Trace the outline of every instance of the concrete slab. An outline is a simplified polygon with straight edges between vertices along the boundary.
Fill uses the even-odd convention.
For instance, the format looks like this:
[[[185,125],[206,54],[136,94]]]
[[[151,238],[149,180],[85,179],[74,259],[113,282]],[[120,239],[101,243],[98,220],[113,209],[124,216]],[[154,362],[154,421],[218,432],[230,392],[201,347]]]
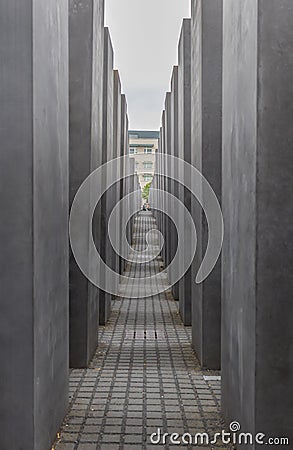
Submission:
[[[122,131],[122,106],[121,87],[121,83],[119,74],[118,70],[114,70],[114,83],[113,118],[113,158],[119,157],[121,153],[121,139],[123,138]],[[121,197],[120,194],[121,185],[120,180],[113,188],[113,199],[112,208],[117,204]],[[117,244],[120,240],[121,232],[120,228],[121,218],[118,215],[116,223],[116,237],[115,237]],[[118,254],[114,253],[113,255],[114,261],[113,265],[116,273],[119,273],[120,263]],[[117,174],[120,172],[117,170]],[[120,209],[120,215],[122,212]]]
[[[222,0],[192,0],[192,7],[191,45],[192,59],[191,84],[192,108],[191,114],[192,120],[192,142],[191,163],[200,170],[212,187],[219,201],[221,201],[222,141]],[[208,278],[201,285],[192,284],[192,342],[202,367],[212,369],[220,369],[221,337],[221,261],[219,260]],[[192,198],[191,210],[197,226],[198,246],[194,267],[194,273],[196,273],[203,259],[208,239],[208,227],[205,215],[196,200]]]
[[[128,153],[128,126],[127,107],[126,97],[123,93],[121,96],[121,127],[120,150],[120,155],[118,156],[123,156]],[[123,178],[120,182],[120,190],[119,188],[120,196],[120,201],[125,194],[125,181]],[[125,261],[123,258],[119,258],[119,273],[122,274],[125,268]],[[124,172],[124,165],[122,159],[120,170],[123,176]],[[120,250],[122,247],[122,241],[120,241]],[[123,209],[120,214],[123,215]]]
[[[103,32],[104,0],[95,1],[91,0],[70,0],[69,5],[69,58],[70,80],[69,86],[70,106],[70,202],[72,202],[77,191],[81,184],[92,171],[102,163],[101,146],[102,85]],[[86,367],[96,349],[98,332],[99,297],[97,289],[89,283],[80,270],[71,253],[70,260],[70,367]],[[94,225],[94,235],[97,239],[97,219],[95,216]],[[84,206],[86,211],[90,207],[90,197],[88,204]]]
[[[191,159],[191,33],[191,19],[184,19],[183,21],[178,48],[178,156],[186,161],[190,163]],[[189,269],[183,278],[179,282],[179,308],[183,323],[187,326],[191,325],[191,274]],[[191,197],[189,191],[181,185],[178,187],[178,197],[189,211],[191,207]],[[185,229],[186,224],[182,216],[180,223],[180,228]],[[184,252],[181,250],[182,259],[181,263],[184,264]],[[185,174],[178,175],[183,179]],[[186,237],[188,240],[188,232]]]
[[[178,136],[178,66],[174,66],[172,74],[171,83],[171,129],[170,152],[172,156],[178,157],[179,153]],[[178,242],[176,230],[174,226],[170,231],[172,237],[171,242],[171,255],[174,257],[177,247]],[[174,179],[171,183],[171,192],[177,199],[179,195],[179,190],[178,183]],[[179,299],[179,283],[177,282],[172,288],[173,297],[177,300]],[[171,170],[171,172],[175,179],[179,178],[178,177],[178,168],[176,164],[173,164]],[[174,207],[172,208],[174,217],[176,217],[178,209]]]
[[[292,124],[293,108],[292,73],[293,69],[292,48],[292,32],[293,6],[290,0],[280,2],[259,0],[247,3],[233,0],[224,0],[223,105],[223,207],[226,235],[223,248],[222,375],[223,398],[222,405],[225,418],[240,421],[243,430],[253,432],[260,431],[269,436],[284,436],[293,439],[292,432],[293,396],[292,389],[293,360],[290,355],[293,338],[292,317],[293,266],[292,219]]]
[[[171,150],[171,92],[167,92],[165,99],[165,126],[164,130],[165,134],[165,145],[164,154],[170,154]],[[171,260],[171,235],[172,237],[171,229],[173,229],[171,220],[166,213],[164,216],[164,234],[165,244],[163,249],[164,253],[164,259],[166,268],[170,264]],[[167,192],[171,192],[171,182],[170,178],[166,177],[163,179],[164,184],[164,188]],[[171,167],[167,167],[167,163],[165,162],[165,166],[164,173],[169,174]],[[170,210],[170,205],[166,205],[166,210]]]
[[[103,128],[103,92],[104,88],[103,81],[103,65],[104,43],[104,0],[93,1],[93,47],[94,51],[93,56],[92,95],[91,112],[91,172],[102,164],[102,155],[103,137],[102,132]],[[88,288],[89,292],[89,316],[90,348],[89,354],[94,351],[94,345],[97,341],[99,318],[99,305],[100,291],[90,283]],[[100,228],[101,213],[100,209],[100,205],[98,205],[95,212],[92,225],[92,232],[98,248],[101,239]],[[96,193],[91,191],[91,203],[96,201]],[[94,256],[90,254],[90,260],[95,260]]]
[[[103,164],[112,159],[114,154],[114,130],[113,126],[114,94],[114,87],[113,64],[114,57],[113,50],[109,29],[106,27],[104,30],[104,59],[103,68],[104,72],[103,85],[103,137],[102,158]],[[111,198],[113,195],[113,189],[103,195],[101,202],[101,214],[100,235],[107,238],[100,241],[100,253],[107,265],[112,266],[113,264],[113,254],[111,250],[111,245],[108,238],[108,218],[111,210]],[[100,291],[99,323],[104,326],[110,316],[112,295],[103,291]],[[105,169],[104,173],[103,184],[107,182],[107,172]],[[101,277],[106,276],[102,272]]]
[[[1,313],[0,318],[1,397],[0,412],[1,450],[17,450],[24,448],[34,450],[46,450],[50,448],[65,415],[68,402],[68,190],[68,12],[66,1],[48,2],[6,0],[1,2],[0,53],[1,62],[0,75],[1,108],[0,113],[1,130],[0,177],[2,185],[0,192],[0,204],[3,215],[0,226]]]

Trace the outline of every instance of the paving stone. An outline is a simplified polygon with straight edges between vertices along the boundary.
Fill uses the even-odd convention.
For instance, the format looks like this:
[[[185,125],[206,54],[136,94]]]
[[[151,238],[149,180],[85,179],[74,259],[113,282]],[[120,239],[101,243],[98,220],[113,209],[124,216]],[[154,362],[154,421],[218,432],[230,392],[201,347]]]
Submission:
[[[75,448],[75,444],[63,443],[58,443],[57,445],[56,443],[55,450],[74,450]]]
[[[96,450],[96,444],[92,444],[82,443],[83,444],[79,444],[77,448],[79,450]]]
[[[114,443],[119,443],[120,441],[120,434],[104,434],[102,438],[102,442]]]
[[[121,426],[109,425],[108,423],[108,425],[104,427],[104,434],[120,434],[121,432]]]
[[[78,432],[73,433],[69,433],[63,432],[62,431],[61,436],[62,441],[68,442],[66,441],[73,442],[71,441],[75,442],[78,438]]]
[[[103,443],[101,449],[105,450],[109,449],[110,450],[119,450],[120,448],[120,447],[117,443],[116,445],[112,443],[109,444]]]
[[[143,433],[143,428],[138,426],[127,426],[125,430],[125,433],[128,434],[137,434],[142,435]]]
[[[131,443],[139,445],[141,445],[142,441],[142,436],[134,435],[125,435],[124,442],[127,444]]]

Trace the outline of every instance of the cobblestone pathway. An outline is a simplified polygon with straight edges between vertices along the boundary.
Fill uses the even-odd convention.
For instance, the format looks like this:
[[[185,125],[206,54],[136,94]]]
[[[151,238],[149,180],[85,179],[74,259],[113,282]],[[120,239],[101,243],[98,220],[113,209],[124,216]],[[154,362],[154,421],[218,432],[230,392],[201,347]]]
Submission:
[[[174,301],[169,291],[156,296],[140,299],[118,298],[113,302],[113,310],[110,321],[100,332],[99,345],[95,356],[89,368],[84,370],[72,370],[70,378],[70,407],[56,446],[56,450],[98,450],[169,448],[231,448],[220,444],[191,446],[183,444],[181,438],[184,433],[190,433],[193,437],[197,433],[207,432],[211,436],[223,428],[220,416],[220,383],[218,375],[201,371],[191,346],[191,329],[183,326],[178,311],[178,302]],[[141,249],[145,241],[145,233],[154,226],[154,220],[150,213],[139,213],[134,231],[135,248]],[[160,271],[161,262],[160,257],[148,264],[130,263],[129,274],[133,277],[141,277],[144,273]],[[170,436],[166,437],[166,444],[162,440],[156,445],[151,443],[150,436],[159,429],[170,435],[175,432],[179,434],[180,445],[170,445]],[[125,296],[132,287],[130,283],[125,290]]]

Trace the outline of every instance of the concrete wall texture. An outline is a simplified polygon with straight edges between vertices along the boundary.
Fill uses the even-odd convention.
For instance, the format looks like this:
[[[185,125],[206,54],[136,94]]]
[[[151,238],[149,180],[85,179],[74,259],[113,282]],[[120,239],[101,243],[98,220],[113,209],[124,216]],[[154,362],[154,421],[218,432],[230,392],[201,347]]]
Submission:
[[[191,80],[191,19],[184,19],[183,21],[178,48],[178,157],[190,163],[191,159]],[[179,310],[184,324],[190,326],[192,322],[192,298],[191,289],[192,285],[191,280],[191,270],[188,270],[183,278],[179,282]],[[187,209],[190,211],[191,207],[191,196],[189,191],[184,186],[180,185],[178,194],[180,199]],[[186,224],[183,217],[180,217],[180,228],[186,229]],[[185,236],[188,240],[188,231]],[[181,252],[183,259],[185,255]]]
[[[165,137],[165,152],[170,155],[171,147],[171,93],[167,91],[165,99],[165,125],[164,129]],[[166,241],[164,247],[164,260],[168,266],[171,259],[171,253],[170,255],[171,247],[171,233],[169,233],[171,226],[171,222],[168,216],[164,214],[164,226]],[[164,180],[165,188],[169,192],[171,187],[170,179],[166,177]],[[169,168],[165,165],[165,172],[169,174]],[[169,208],[166,204],[166,208],[170,209]]]
[[[125,149],[121,146],[121,141],[123,137],[122,130],[122,101],[121,86],[121,82],[118,70],[114,70],[114,98],[113,121],[114,136],[113,147],[113,157],[116,158],[121,156],[121,148]],[[121,198],[120,194],[121,184],[119,180],[114,187],[114,203],[113,205],[114,207]],[[120,257],[116,254],[114,254],[114,264],[115,272],[120,273]],[[117,216],[116,227],[116,242],[120,241],[121,232],[120,227],[120,220]],[[120,208],[120,215],[122,214],[122,210]],[[120,168],[121,173],[123,173]]]
[[[121,127],[120,148],[120,152],[117,156],[123,156],[128,150],[128,122],[127,107],[127,103],[125,95],[121,93]],[[121,178],[120,182],[120,186],[119,193],[120,191],[119,200],[121,200],[126,193],[125,184],[125,180]],[[125,268],[125,261],[123,258],[119,258],[119,273],[122,274]],[[123,173],[124,163],[122,159],[121,161],[120,168],[120,172]],[[122,240],[120,240],[120,251],[122,248]],[[123,207],[121,213],[123,215]]]
[[[191,137],[192,141],[191,164],[199,169],[204,176],[208,180],[219,200],[221,199],[222,143],[222,0],[192,0],[191,46],[191,59],[192,63],[191,76],[191,96],[192,100],[191,123]],[[221,261],[219,260],[209,277],[200,285],[192,284],[192,305],[193,309],[192,318],[193,323],[192,332],[192,341],[202,367],[213,369],[220,369],[221,347]],[[206,219],[203,211],[193,198],[191,208],[196,221],[198,236],[198,247],[196,261],[197,269],[203,259],[208,239],[208,228]]]
[[[292,180],[292,134],[293,99],[292,76],[293,66],[292,37],[293,5],[290,0],[282,0],[278,2],[272,0],[247,2],[224,0],[223,107],[223,194],[222,201],[226,232],[222,257],[223,269],[222,355],[223,411],[226,419],[240,420],[243,430],[260,431],[270,436],[288,436],[293,439],[292,425],[293,407],[292,383],[293,373],[292,344],[293,339],[292,318],[292,303],[289,299],[293,290],[292,269],[293,264],[292,219],[293,205]]]
[[[113,120],[114,118],[114,80],[113,67],[114,53],[109,30],[106,26],[104,30],[104,48],[103,71],[103,117],[102,160],[103,164],[112,159],[114,154],[113,146],[114,142]],[[101,213],[100,234],[104,236],[108,234],[104,232],[107,228],[108,219],[111,208],[111,199],[113,192],[112,190],[104,194],[101,201]],[[100,295],[99,320],[101,325],[105,325],[111,313],[111,304],[112,296],[110,294],[100,290]],[[101,255],[105,261],[110,266],[112,266],[113,260],[110,244],[108,239],[102,239],[100,247]],[[107,183],[107,169],[103,173],[103,183]],[[105,277],[104,272],[100,276]]]
[[[50,447],[67,409],[68,389],[68,170],[68,17],[67,2],[62,0],[57,4],[54,0],[45,3],[27,0],[21,3],[10,0],[1,2],[0,57],[3,63],[0,68],[1,98],[0,118],[1,122],[1,140],[0,169],[2,186],[0,196],[1,210],[5,212],[0,226],[1,310],[0,319],[1,395],[0,410],[1,450],[46,450]]]
[[[170,155],[178,158],[178,66],[174,66],[171,79],[171,84],[170,115],[171,127],[170,150]],[[177,249],[178,240],[176,227],[174,226],[170,228],[171,247],[170,252],[171,260],[173,259]],[[171,183],[171,193],[178,199],[178,184],[174,179]],[[172,288],[173,297],[177,300],[179,299],[179,283],[177,282]],[[171,173],[176,180],[177,178],[178,168],[176,164],[173,164],[171,168]],[[170,208],[175,219],[178,215],[178,211],[175,207]]]
[[[82,182],[92,171],[102,163],[101,141],[101,117],[103,97],[102,98],[103,74],[101,69],[103,65],[103,33],[104,1],[100,0],[96,2],[92,0],[70,0],[69,5],[69,71],[70,119],[70,203],[72,202],[77,191]],[[97,344],[99,296],[97,291],[88,281],[81,272],[71,253],[70,260],[70,367],[86,367],[94,352]],[[84,205],[85,211],[89,208],[90,198],[88,204]]]

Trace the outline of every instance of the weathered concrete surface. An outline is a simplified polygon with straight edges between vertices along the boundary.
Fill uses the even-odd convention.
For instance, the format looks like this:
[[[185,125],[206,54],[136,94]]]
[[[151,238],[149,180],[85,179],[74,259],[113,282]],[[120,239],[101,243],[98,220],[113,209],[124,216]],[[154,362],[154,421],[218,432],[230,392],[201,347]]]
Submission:
[[[1,450],[46,450],[50,448],[67,409],[68,383],[68,120],[68,32],[67,25],[68,11],[66,1],[48,2],[6,0],[1,2],[0,53],[0,93],[1,103],[0,116],[1,130],[0,177],[1,181],[0,200],[2,215],[0,227],[1,312],[0,316],[1,400],[0,408]]]
[[[293,368],[292,349],[293,334],[292,319],[293,264],[292,221],[293,204],[292,179],[292,133],[293,99],[292,74],[293,68],[292,35],[293,5],[291,0],[263,0],[247,2],[224,0],[223,112],[223,209],[225,224],[225,237],[222,262],[223,266],[223,291],[222,360],[223,412],[227,420],[239,420],[244,431],[260,431],[269,436],[288,436],[292,439],[293,394],[292,389]],[[242,448],[261,448],[251,445]]]
[[[69,67],[70,82],[69,86],[70,106],[70,202],[72,202],[77,191],[81,184],[92,171],[102,163],[101,152],[101,129],[100,125],[102,108],[102,74],[103,34],[104,1],[100,0],[96,2],[92,0],[69,0]],[[70,367],[87,367],[97,345],[99,304],[97,289],[89,283],[80,270],[71,253],[70,262]],[[94,236],[97,237],[98,220],[95,216],[94,225]],[[85,206],[85,214],[90,205],[91,197]],[[83,231],[89,233],[90,229]]]
[[[122,106],[121,87],[121,83],[119,74],[118,70],[114,70],[114,97],[113,120],[113,128],[114,132],[113,143],[113,158],[120,157],[121,153],[121,144],[123,136],[122,131],[122,126],[123,122],[122,117]],[[122,211],[119,207],[119,211],[120,219],[117,215],[116,226],[116,232],[115,239],[119,246],[121,234],[120,228]],[[120,194],[121,184],[119,180],[114,187],[114,200],[113,207],[118,203],[121,198]],[[117,253],[114,256],[114,268],[116,273],[119,273],[120,269],[120,259]],[[120,170],[117,166],[117,174],[122,174],[121,167],[120,165]]]
[[[130,192],[130,181],[129,177],[130,171],[130,158],[126,158],[124,161],[123,174],[124,179],[123,182],[123,189],[124,197],[126,197],[125,203],[126,207],[127,208],[124,207],[122,211],[123,217],[123,223],[125,223],[128,216],[129,202],[129,198],[128,200],[127,196]],[[131,226],[128,220],[126,227],[126,229],[122,231],[125,232],[128,243],[131,243]]]
[[[222,0],[192,0],[191,46],[192,57],[191,84],[192,106],[192,124],[191,128],[192,142],[191,162],[204,176],[210,184],[220,202],[221,199],[222,145]],[[221,349],[221,261],[219,260],[208,278],[201,285],[192,284],[192,342],[202,367],[213,369],[220,369]],[[202,209],[193,197],[191,207],[192,213],[197,225],[198,247],[195,263],[195,274],[202,261],[206,250],[208,236],[208,228],[206,218]]]
[[[166,153],[166,113],[165,108],[162,113],[162,117],[161,122],[162,124],[160,136],[161,149],[161,153],[164,154]],[[159,201],[159,213],[160,229],[163,236],[165,237],[165,229],[164,206],[164,198],[160,196]],[[163,158],[160,154],[159,161],[159,182],[160,190],[165,190],[165,180],[162,174],[164,173]],[[165,260],[165,252],[166,248],[164,244],[161,254],[164,262]]]
[[[163,161],[161,155],[165,154],[166,148],[166,136],[165,132],[166,124],[165,119],[166,113],[163,109],[161,121],[162,126],[160,128],[159,151],[159,155],[156,162],[156,169],[158,174],[156,178],[157,180],[159,190],[164,190],[164,183],[165,181],[161,174],[163,173]],[[158,210],[157,214],[158,220],[158,226],[163,236],[165,235],[164,228],[164,213],[163,215],[164,207],[162,196],[158,196]],[[165,257],[164,252],[164,247],[161,252],[162,256],[163,261]]]
[[[129,153],[129,136],[128,131],[129,125],[129,121],[127,113],[127,106],[126,101],[124,95],[123,98],[124,107],[122,111],[124,124],[123,127],[123,140],[122,138],[123,146],[122,153],[125,155]],[[123,194],[123,197],[127,197],[130,192],[130,180],[128,176],[130,173],[130,158],[125,158],[123,162],[123,183],[122,181],[123,186],[122,190]],[[131,235],[131,223],[128,221],[126,229],[122,231],[126,233],[126,237],[129,243],[131,243],[132,236]],[[129,198],[126,202],[127,207],[122,209],[122,215],[123,217],[122,222],[124,223],[128,216],[129,206]],[[123,260],[121,269],[124,270],[128,264],[125,260]]]
[[[113,158],[114,131],[113,127],[114,91],[113,60],[114,59],[113,50],[109,29],[106,27],[104,30],[104,48],[103,71],[103,118],[102,159],[103,165]],[[107,238],[102,239],[100,243],[100,253],[106,264],[112,267],[113,261],[113,254],[111,250],[111,245],[108,238],[108,220],[111,209],[110,207],[113,190],[103,195],[101,202],[101,214],[100,235]],[[111,313],[111,305],[112,295],[100,290],[99,303],[99,321],[101,325],[105,325]],[[103,184],[106,186],[108,173],[104,169],[103,176]],[[107,276],[105,273],[101,273],[101,277]]]
[[[171,92],[167,92],[165,99],[165,126],[164,130],[165,136],[165,147],[164,152],[168,155],[171,151]],[[165,240],[164,249],[165,266],[169,266],[171,259],[171,238],[173,229],[172,222],[168,215],[165,212],[164,216],[164,242]],[[171,179],[168,177],[164,177],[164,190],[170,193],[171,189]],[[164,172],[165,174],[169,174],[172,166],[168,167],[166,161],[164,162],[165,167]],[[171,205],[166,205],[166,212],[171,209]]]
[[[161,122],[162,124],[160,135],[160,141],[161,153],[165,155],[166,149],[166,111],[164,110],[163,109]],[[165,232],[164,213],[163,214],[164,208],[164,199],[161,197],[159,197],[159,218],[160,230],[163,236],[165,236]],[[162,175],[163,171],[163,159],[161,155],[159,157],[159,166],[158,164],[159,172],[159,186],[160,191],[165,189],[164,184],[165,181]],[[164,262],[165,259],[165,245],[162,249],[161,255]]]
[[[121,93],[121,128],[120,147],[120,151],[119,156],[123,156],[128,153],[128,124],[127,107],[127,103],[125,95]],[[120,180],[120,184],[119,193],[120,193],[119,198],[121,200],[125,194],[125,181],[123,178]],[[119,258],[119,273],[122,274],[125,268],[125,261],[123,258]],[[121,160],[120,171],[123,176],[124,174],[124,165],[123,160]],[[121,251],[122,248],[122,241],[120,237],[120,242],[119,247]],[[124,213],[122,208],[121,215]]]
[[[178,48],[178,154],[180,158],[190,163],[191,159],[191,19],[184,19],[182,26]],[[188,326],[191,325],[191,291],[192,287],[191,270],[188,270],[183,278],[179,282],[179,309],[184,324]],[[181,185],[178,194],[179,198],[189,211],[191,207],[191,195],[189,191]],[[186,228],[187,224],[185,223],[184,218],[181,218],[180,227],[184,229],[186,233],[186,239],[190,236],[189,232]],[[182,262],[182,266],[184,263],[184,253],[181,248]],[[180,179],[184,179],[185,173],[179,174]]]
[[[170,107],[171,111],[170,113],[171,129],[170,148],[170,152],[171,156],[178,157],[179,152],[178,145],[178,66],[174,66],[171,79],[171,92]],[[171,169],[171,173],[175,179],[171,182],[171,188],[170,192],[178,199],[179,191],[178,184],[175,180],[177,180],[178,176],[178,169],[177,164],[173,163]],[[174,258],[177,249],[178,241],[176,227],[173,225],[169,232],[171,235],[171,250],[170,248],[171,257]],[[179,299],[179,283],[177,282],[172,288],[173,297],[177,300]],[[172,214],[175,219],[178,215],[178,210],[174,205],[172,208]]]
[[[92,85],[91,122],[91,172],[102,164],[102,155],[103,137],[102,133],[103,129],[103,75],[104,39],[104,0],[93,1],[93,60],[92,64],[93,68]],[[100,291],[89,282],[89,334],[90,332],[89,340],[90,344],[89,349],[89,355],[93,353],[97,344],[97,339],[99,319],[99,305]],[[99,203],[95,211],[92,226],[92,231],[97,248],[102,238],[100,231],[101,212],[100,209],[101,205]],[[91,204],[96,202],[96,192],[90,192]],[[95,261],[95,256],[90,253],[90,261]]]

